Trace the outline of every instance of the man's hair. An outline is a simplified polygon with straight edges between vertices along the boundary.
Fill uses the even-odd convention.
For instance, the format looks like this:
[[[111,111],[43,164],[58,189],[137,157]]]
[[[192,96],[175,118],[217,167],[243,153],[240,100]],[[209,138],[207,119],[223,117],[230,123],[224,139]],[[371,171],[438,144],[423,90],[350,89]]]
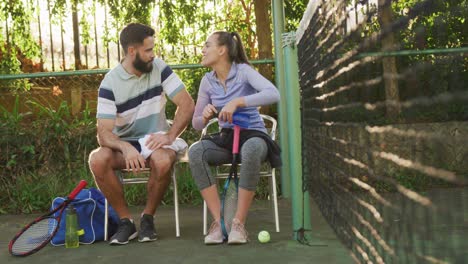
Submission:
[[[155,33],[154,29],[146,25],[139,23],[131,23],[127,25],[126,25],[124,29],[121,31],[120,36],[120,43],[124,52],[124,54],[127,54],[127,48],[131,45],[135,45],[135,44],[139,45],[143,44],[144,40],[148,37],[152,37]]]

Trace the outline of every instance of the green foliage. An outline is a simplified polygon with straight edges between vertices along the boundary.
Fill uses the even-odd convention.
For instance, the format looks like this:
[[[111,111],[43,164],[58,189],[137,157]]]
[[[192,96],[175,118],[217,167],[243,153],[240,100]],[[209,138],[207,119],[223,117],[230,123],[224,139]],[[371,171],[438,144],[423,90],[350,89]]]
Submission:
[[[19,107],[22,102],[21,97],[17,95],[13,109],[9,111],[0,105],[0,132],[2,136],[0,140],[0,194],[0,213],[28,213],[48,210],[53,197],[66,195],[76,184],[81,179],[87,180],[90,186],[94,186],[94,180],[89,170],[87,161],[89,153],[98,146],[96,139],[96,120],[92,110],[86,105],[84,110],[76,116],[71,116],[68,104],[64,101],[56,108],[43,105],[35,101],[23,102],[31,105],[37,110],[33,113],[19,113]],[[201,204],[202,200],[199,192],[192,178],[189,165],[184,163],[177,165],[177,177],[180,204]],[[125,196],[129,205],[143,205],[146,201],[146,186],[142,184],[125,186]],[[190,128],[185,131],[183,136],[190,145],[199,139],[200,133]],[[266,181],[260,183],[257,198],[263,199],[267,197]],[[162,204],[173,205],[173,191],[172,186],[165,195]],[[205,70],[193,71],[199,78],[200,79]]]
[[[114,18],[113,24],[118,32],[124,24],[132,22],[137,22],[145,24],[151,24],[151,14],[153,10],[154,1],[148,0],[122,1],[113,0],[107,1],[107,2],[111,16]],[[106,1],[101,0],[100,1],[104,6],[106,3]]]
[[[30,58],[37,58],[40,53],[39,46],[34,40],[32,36],[29,23],[31,16],[35,10],[34,4],[28,1],[15,0],[11,1],[3,1],[0,5],[0,21],[11,21],[11,23],[1,25],[0,27],[2,34],[0,34],[0,39],[4,44],[0,45],[0,66],[0,73],[6,74],[17,73],[20,71],[20,64],[17,57],[21,55]],[[6,35],[2,36],[5,29]]]
[[[464,0],[452,0],[450,1],[440,0],[433,1],[430,12],[419,16],[410,23],[406,31],[402,32],[401,38],[401,42],[406,49],[417,49],[447,47],[459,47],[467,43],[468,31],[465,21],[468,14],[468,1]],[[392,6],[397,18],[404,15],[419,1],[393,1]]]
[[[89,45],[92,40],[91,33],[90,35],[91,29],[91,25],[86,16],[87,16],[88,9],[87,11],[84,7],[80,10],[82,10],[81,18],[79,19],[80,35],[80,39],[82,44],[85,45]]]
[[[309,0],[295,0],[291,1],[284,1],[285,23],[286,32],[294,31],[297,29],[308,4]]]
[[[0,105],[0,132],[2,136],[0,140],[0,194],[0,213],[27,213],[48,210],[53,197],[66,195],[76,184],[81,179],[87,180],[90,186],[94,186],[94,180],[89,170],[87,161],[89,153],[98,146],[96,139],[96,120],[91,109],[86,105],[85,109],[77,116],[71,116],[68,104],[64,101],[55,109],[50,106],[46,106],[34,101],[28,101],[36,110],[34,116],[30,113],[19,113],[19,107],[22,99],[17,95],[13,109],[9,111]],[[187,164],[178,169],[179,197],[181,203],[201,203],[200,194],[195,186]],[[130,205],[142,205],[146,200],[146,192],[145,185],[125,186],[127,200]],[[195,131],[191,131],[192,134],[184,134],[188,142],[194,142],[199,136]],[[172,189],[166,193],[163,204],[172,204]],[[192,135],[193,139],[187,139],[188,135]]]
[[[250,59],[255,59],[258,50],[256,34],[260,29],[256,28],[255,23],[254,0],[235,1],[225,0],[221,1],[203,0],[134,0],[130,1],[104,0],[15,0],[0,2],[0,20],[7,23],[0,23],[0,41],[4,41],[7,45],[0,45],[0,73],[21,73],[21,62],[17,56],[36,61],[40,59],[41,51],[36,34],[32,34],[31,25],[38,21],[39,12],[45,12],[48,16],[45,22],[63,26],[63,34],[73,29],[66,28],[66,20],[70,19],[71,11],[78,7],[79,20],[79,31],[81,44],[88,45],[93,41],[93,24],[88,18],[90,14],[95,15],[97,5],[106,9],[107,15],[101,19],[105,19],[104,23],[103,36],[99,36],[98,42],[105,47],[118,43],[119,33],[123,26],[131,22],[138,22],[152,25],[157,31],[156,37],[158,54],[167,61],[171,63],[199,63],[202,44],[210,33],[215,30],[238,31],[242,37]],[[285,1],[286,23],[287,30],[294,30],[297,26],[307,4],[306,0]],[[270,6],[256,7],[270,10]],[[43,40],[45,50],[49,44]],[[42,32],[43,37],[48,28],[44,23],[46,30]],[[41,58],[47,63],[47,58]]]
[[[37,115],[33,117],[30,113],[24,114],[18,113],[20,99],[18,96],[13,111],[9,112],[4,108],[0,108],[0,129],[3,136],[0,140],[0,192],[6,194],[1,196],[2,210],[9,212],[28,212],[46,209],[50,204],[51,199],[59,194],[65,194],[71,189],[78,179],[91,177],[83,170],[87,168],[87,156],[90,150],[97,145],[95,135],[95,121],[90,123],[89,108],[80,115],[71,117],[67,103],[63,103],[56,109],[41,105],[36,102],[28,102],[38,109]]]
[[[4,107],[0,105],[0,110],[2,114],[2,120],[5,121],[0,124],[1,127],[5,126],[6,127],[7,126],[13,130],[14,130],[18,129],[24,117],[31,114],[30,112],[24,113],[20,113],[19,109],[20,105],[20,100],[19,96],[15,96],[15,102],[13,108],[11,112],[7,111]]]

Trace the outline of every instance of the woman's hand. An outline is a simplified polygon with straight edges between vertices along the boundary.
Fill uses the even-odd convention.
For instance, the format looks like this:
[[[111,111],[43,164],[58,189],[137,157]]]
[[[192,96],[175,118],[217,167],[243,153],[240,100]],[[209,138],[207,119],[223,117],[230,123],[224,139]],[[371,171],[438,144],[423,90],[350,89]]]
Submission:
[[[218,112],[215,107],[211,104],[207,104],[209,105],[206,105],[202,113],[203,118],[205,122],[206,123]]]
[[[226,122],[232,123],[232,118],[233,114],[237,109],[239,105],[239,99],[241,98],[236,98],[225,105],[221,110],[218,116],[219,119]]]

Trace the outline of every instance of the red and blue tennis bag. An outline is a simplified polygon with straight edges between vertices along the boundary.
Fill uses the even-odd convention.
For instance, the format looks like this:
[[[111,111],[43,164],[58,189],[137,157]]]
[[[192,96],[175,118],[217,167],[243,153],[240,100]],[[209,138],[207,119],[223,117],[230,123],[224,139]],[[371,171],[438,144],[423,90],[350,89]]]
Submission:
[[[104,195],[96,188],[82,189],[71,203],[76,210],[79,228],[84,230],[84,234],[79,237],[80,244],[91,244],[95,242],[104,240],[105,201]],[[66,216],[67,210],[64,210],[58,230],[52,239],[51,244],[55,246],[59,246],[64,245],[65,241],[66,221]],[[109,237],[116,232],[119,221],[119,217],[110,205],[108,203],[108,235]],[[52,211],[64,201],[67,197],[56,197],[53,201],[50,210]],[[59,211],[54,214],[58,215]]]

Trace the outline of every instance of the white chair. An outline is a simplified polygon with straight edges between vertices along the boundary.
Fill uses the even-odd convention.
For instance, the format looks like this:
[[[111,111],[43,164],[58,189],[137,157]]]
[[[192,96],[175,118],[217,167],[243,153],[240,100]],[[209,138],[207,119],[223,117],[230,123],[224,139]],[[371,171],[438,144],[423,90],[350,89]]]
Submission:
[[[176,231],[176,237],[180,237],[179,216],[178,191],[177,187],[176,172],[177,164],[183,162],[188,162],[187,152],[185,155],[179,158],[173,165],[171,179],[172,179],[174,198],[174,204]],[[124,177],[127,175],[134,176],[133,172],[123,169],[116,172],[120,177],[121,183],[124,185],[130,184],[134,184],[147,183],[149,178],[150,168],[146,168],[140,171],[137,175],[139,177]],[[104,240],[107,241],[108,239],[108,206],[107,199],[105,199],[105,227]],[[172,120],[167,120],[168,124],[172,124]],[[96,183],[96,186],[100,187]]]
[[[279,223],[278,209],[277,194],[276,177],[275,172],[276,172],[275,168],[271,168],[271,167],[268,163],[265,170],[260,170],[260,177],[269,177],[270,196],[273,195],[273,206],[275,221],[276,228],[276,232],[280,232]],[[270,123],[271,126],[267,128],[272,139],[275,140],[276,138],[277,121],[273,117],[266,115],[260,114],[266,124]],[[229,173],[224,172],[220,172],[220,167],[228,167],[232,164],[223,164],[215,167],[215,177],[218,181],[221,179],[225,179],[229,177]],[[208,224],[207,219],[207,206],[204,200],[203,211],[203,234],[206,235],[207,233],[207,228]],[[202,131],[202,137],[208,133],[208,129],[214,125],[218,125],[218,119],[213,117],[208,123]],[[242,175],[239,176],[242,177]]]

